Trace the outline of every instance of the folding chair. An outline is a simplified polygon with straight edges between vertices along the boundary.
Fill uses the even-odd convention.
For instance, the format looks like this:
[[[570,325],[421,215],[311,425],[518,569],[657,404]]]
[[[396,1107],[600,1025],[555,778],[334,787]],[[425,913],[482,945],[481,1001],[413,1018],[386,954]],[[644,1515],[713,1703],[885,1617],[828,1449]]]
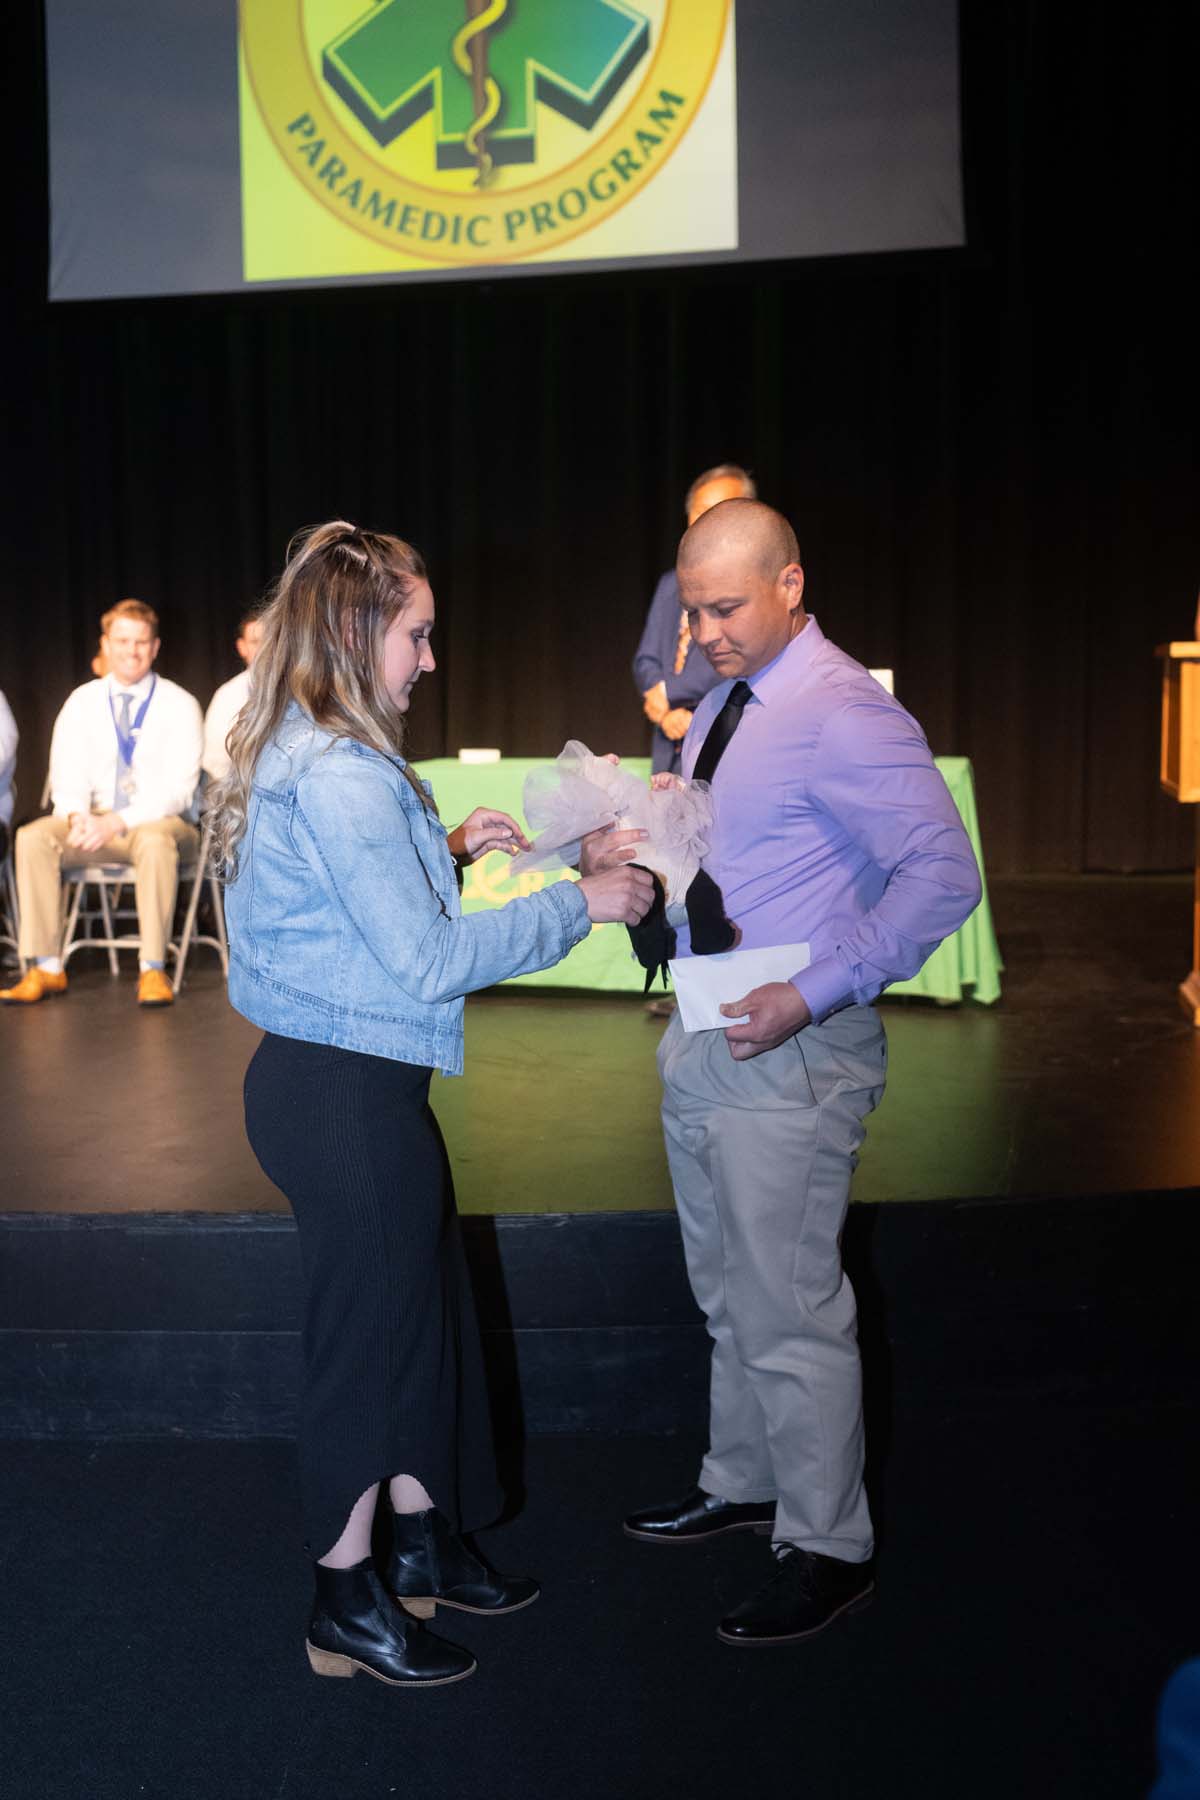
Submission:
[[[116,928],[118,921],[132,918],[136,927],[136,910],[124,901],[123,889],[131,885],[132,871],[129,865],[98,863],[64,870],[62,875],[64,914],[60,953],[64,967],[74,954],[89,947],[106,949],[110,975],[119,974],[118,950],[140,948],[140,938],[136,930],[118,935]],[[89,889],[96,889],[95,903],[84,905]],[[103,927],[98,933],[94,928],[97,922]]]
[[[138,932],[117,932],[120,920],[136,916],[134,909],[123,903],[122,890],[132,883],[130,866],[98,863],[63,871],[64,919],[61,954],[64,966],[77,951],[87,948],[106,949],[111,975],[119,973],[118,952],[141,948]],[[183,929],[167,946],[173,962],[172,992],[179,994],[190,949],[201,944],[218,952],[224,976],[228,977],[228,949],[220,881],[209,865],[212,837],[212,823],[206,819],[197,856],[179,861],[179,893],[187,892]],[[217,936],[199,933],[195,929],[200,896],[207,878]],[[96,889],[96,906],[84,910],[83,901],[87,888]],[[98,921],[103,929],[97,933],[93,928]]]
[[[11,836],[0,869],[0,941],[0,945],[8,945],[15,953],[18,949],[19,923],[19,909],[12,849]]]
[[[228,979],[228,946],[220,878],[211,865],[213,823],[210,815],[205,815],[198,854],[186,877],[181,867],[180,887],[190,878],[191,885],[181,934],[169,945],[175,960],[172,986],[175,993],[179,992],[190,950],[198,944],[217,950],[224,976]],[[196,932],[195,928],[201,891],[207,879],[216,937]]]

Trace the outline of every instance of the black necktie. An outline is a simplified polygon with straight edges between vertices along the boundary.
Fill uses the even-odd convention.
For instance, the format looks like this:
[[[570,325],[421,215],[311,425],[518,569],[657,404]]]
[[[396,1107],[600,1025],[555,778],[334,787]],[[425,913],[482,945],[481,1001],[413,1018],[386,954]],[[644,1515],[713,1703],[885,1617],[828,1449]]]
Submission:
[[[721,892],[702,869],[688,889],[686,900],[693,952],[702,955],[728,950],[735,940],[735,931],[726,916]],[[648,993],[656,972],[661,969],[665,987],[668,961],[675,955],[675,933],[666,920],[665,897],[660,879],[654,875],[655,897],[650,911],[638,926],[628,927],[635,954],[647,971],[645,989]],[[753,692],[746,682],[738,679],[709,730],[695,764],[692,779],[710,781]]]
[[[738,680],[731,690],[724,705],[712,724],[698,755],[692,774],[692,780],[711,781],[720,760],[740,721],[744,707],[752,695],[752,688],[743,680]]]

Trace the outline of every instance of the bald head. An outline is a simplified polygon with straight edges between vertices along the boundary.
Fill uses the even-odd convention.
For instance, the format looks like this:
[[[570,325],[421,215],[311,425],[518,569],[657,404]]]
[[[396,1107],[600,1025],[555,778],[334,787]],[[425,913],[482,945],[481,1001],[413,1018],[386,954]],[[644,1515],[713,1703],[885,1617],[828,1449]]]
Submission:
[[[736,464],[723,463],[706,470],[694,480],[686,495],[684,509],[686,518],[689,525],[715,505],[729,498],[757,498],[756,484],[747,470]]]
[[[681,599],[693,638],[721,677],[749,678],[774,661],[808,622],[803,606],[804,579],[795,534],[785,518],[769,506],[747,499],[729,499],[713,507],[690,526],[681,543],[676,569]]]
[[[689,527],[680,544],[678,562],[680,572],[715,557],[744,561],[769,579],[775,579],[787,565],[799,562],[799,546],[794,531],[782,514],[761,502],[747,498],[730,498],[709,509]]]

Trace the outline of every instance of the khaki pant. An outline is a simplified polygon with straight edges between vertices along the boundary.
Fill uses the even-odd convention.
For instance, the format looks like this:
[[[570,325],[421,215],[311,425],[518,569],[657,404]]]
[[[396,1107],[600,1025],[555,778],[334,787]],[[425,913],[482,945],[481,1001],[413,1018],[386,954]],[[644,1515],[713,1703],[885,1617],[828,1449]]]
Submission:
[[[177,816],[150,822],[119,836],[97,851],[89,852],[67,847],[68,820],[55,816],[43,816],[19,829],[15,839],[15,859],[20,915],[20,954],[25,959],[51,958],[61,954],[62,924],[61,871],[90,865],[125,864],[133,868],[141,959],[165,964],[167,938],[175,907],[180,858],[193,859],[198,851],[199,835],[195,827]]]
[[[733,1061],[722,1031],[685,1034],[677,1014],[663,1037],[658,1058],[664,1089],[662,1118],[690,1280],[712,1337],[710,1443],[697,1480],[705,1491],[735,1502],[776,1502],[775,1539],[855,1563],[873,1553],[872,1527],[863,1485],[864,1444],[855,1297],[841,1265],[840,1239],[866,1117],[881,1098],[886,1077],[886,1039],[874,1009],[854,1006],[744,1063]]]

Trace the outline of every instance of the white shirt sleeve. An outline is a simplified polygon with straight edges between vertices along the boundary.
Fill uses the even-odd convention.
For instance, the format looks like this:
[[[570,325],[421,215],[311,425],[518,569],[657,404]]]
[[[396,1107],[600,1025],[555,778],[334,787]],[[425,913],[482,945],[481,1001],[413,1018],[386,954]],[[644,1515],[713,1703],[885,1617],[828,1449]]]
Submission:
[[[14,717],[4,694],[0,691],[0,822],[11,823],[13,808],[12,778],[14,773],[19,736]]]
[[[227,774],[230,766],[227,744],[228,735],[237,716],[245,704],[249,694],[249,671],[243,671],[220,686],[213,695],[205,717],[203,768],[211,780],[219,780]]]
[[[90,812],[92,808],[94,772],[91,766],[90,745],[92,734],[88,728],[88,717],[94,706],[95,695],[90,691],[103,685],[97,682],[78,687],[68,697],[55,720],[50,749],[50,789],[53,812],[59,816]]]

